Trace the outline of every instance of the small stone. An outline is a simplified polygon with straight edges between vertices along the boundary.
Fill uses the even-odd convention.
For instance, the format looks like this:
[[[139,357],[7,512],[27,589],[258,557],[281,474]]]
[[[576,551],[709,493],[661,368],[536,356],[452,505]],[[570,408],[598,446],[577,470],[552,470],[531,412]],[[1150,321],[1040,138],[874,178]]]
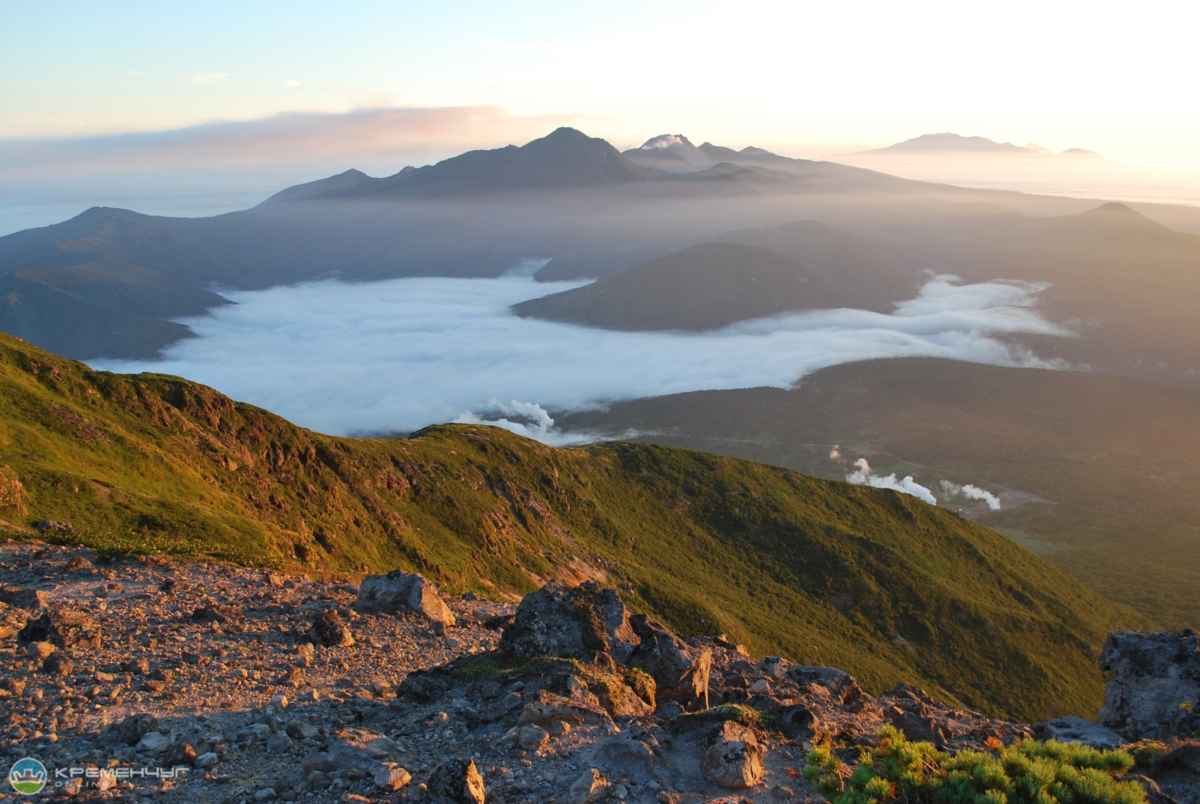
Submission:
[[[210,751],[198,756],[192,765],[198,769],[205,769],[213,767],[219,762],[218,754]]]
[[[485,804],[486,796],[484,781],[473,761],[469,759],[451,759],[441,764],[432,772],[427,783],[428,793],[435,799],[440,796],[453,804]]]
[[[539,726],[533,725],[521,726],[518,732],[517,741],[521,749],[528,751],[535,752],[544,748],[548,745],[550,737],[549,733],[544,729]]]
[[[74,669],[75,665],[72,659],[63,652],[56,652],[46,657],[42,664],[42,671],[50,674],[62,676],[69,675]]]
[[[311,739],[315,737],[319,734],[319,730],[307,722],[299,721],[291,721],[286,727],[286,733],[294,739]]]
[[[36,660],[43,660],[47,658],[56,651],[56,647],[48,641],[37,641],[29,644],[26,649],[27,655]]]
[[[81,556],[78,555],[71,558],[64,569],[69,572],[94,568],[91,562]]]
[[[277,798],[279,796],[273,788],[262,788],[264,789],[257,790],[254,795],[254,800],[261,802],[271,801]]]
[[[164,761],[168,767],[172,767],[193,765],[197,759],[197,753],[195,749],[191,744],[185,742],[174,744],[165,752]]]
[[[128,717],[115,727],[115,735],[118,741],[126,745],[136,745],[147,733],[156,732],[159,727],[158,720],[152,715],[144,713],[138,713]]]
[[[407,785],[411,780],[411,776],[405,768],[397,767],[393,768],[383,767],[374,772],[372,779],[378,789],[388,792],[394,792]]]
[[[156,753],[171,744],[171,738],[159,732],[152,731],[143,735],[136,745],[136,750]]]
[[[356,644],[349,629],[336,611],[329,610],[322,613],[316,618],[309,632],[310,637],[317,643],[327,647],[350,647]]]
[[[769,695],[771,691],[770,683],[765,679],[758,679],[748,687],[748,692],[753,695]]]
[[[276,753],[283,753],[291,749],[293,744],[291,739],[286,733],[278,733],[272,735],[267,741],[267,747],[269,751]]]
[[[608,795],[611,787],[610,783],[598,770],[593,768],[585,772],[571,784],[567,798],[568,804],[594,804],[600,801]]]

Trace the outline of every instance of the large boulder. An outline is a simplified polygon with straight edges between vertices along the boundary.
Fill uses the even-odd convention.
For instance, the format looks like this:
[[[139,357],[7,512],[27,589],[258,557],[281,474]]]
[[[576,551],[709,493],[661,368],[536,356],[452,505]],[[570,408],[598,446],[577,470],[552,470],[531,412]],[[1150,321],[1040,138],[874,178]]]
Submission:
[[[1100,657],[1101,669],[1111,674],[1100,716],[1100,724],[1117,732],[1127,739],[1165,739],[1176,736],[1187,736],[1200,727],[1200,634],[1189,628],[1181,633],[1160,633],[1145,631],[1127,631],[1110,633]]]
[[[383,614],[400,613],[413,613],[418,614],[433,622],[448,626],[455,625],[455,616],[442,598],[433,584],[420,575],[399,570],[394,570],[384,575],[369,575],[361,582],[354,608],[361,613]]]
[[[96,620],[82,612],[69,609],[54,608],[46,610],[40,617],[27,623],[18,634],[18,639],[21,643],[48,642],[62,648],[101,648],[101,627]]]
[[[721,787],[729,789],[744,789],[756,786],[762,781],[764,771],[762,750],[753,730],[734,721],[726,721],[719,726],[712,736],[712,744],[703,756],[701,764],[702,771],[708,780]]]
[[[500,643],[500,649],[507,653],[529,659],[541,657],[576,658],[586,659],[597,653],[609,653],[617,662],[626,663],[640,641],[630,624],[629,614],[623,603],[614,591],[589,582],[573,588],[551,583],[524,597],[519,605],[513,621],[504,631]]]
[[[631,664],[647,671],[655,679],[657,696],[661,699],[674,700],[686,706],[702,706],[708,709],[712,656],[711,650],[692,647],[678,636],[645,615],[636,615],[629,620],[640,642],[629,659]]]

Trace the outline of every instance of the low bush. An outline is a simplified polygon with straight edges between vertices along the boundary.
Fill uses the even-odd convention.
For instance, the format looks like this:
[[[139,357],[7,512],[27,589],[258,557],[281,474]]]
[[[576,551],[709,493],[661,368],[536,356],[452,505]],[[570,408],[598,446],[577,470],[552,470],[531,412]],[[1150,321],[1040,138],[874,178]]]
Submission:
[[[851,770],[826,744],[812,749],[804,776],[815,783],[832,804],[881,804],[894,801],[906,804],[1146,804],[1146,793],[1140,785],[1113,778],[1131,771],[1135,759],[1121,750],[1101,751],[1073,743],[1026,740],[1006,747],[997,740],[989,741],[990,751],[963,750],[953,754],[940,751],[928,743],[907,741],[896,728],[888,726],[878,731],[878,746],[864,751],[858,765]]]

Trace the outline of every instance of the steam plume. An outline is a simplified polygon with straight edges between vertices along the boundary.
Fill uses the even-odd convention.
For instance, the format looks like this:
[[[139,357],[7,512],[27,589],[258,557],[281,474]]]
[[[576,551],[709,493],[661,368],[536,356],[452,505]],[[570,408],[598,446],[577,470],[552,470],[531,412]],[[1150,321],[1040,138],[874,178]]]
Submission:
[[[887,476],[876,475],[865,458],[860,458],[853,463],[857,470],[847,475],[847,481],[857,485],[865,485],[876,488],[883,488],[890,489],[917,497],[930,504],[937,505],[937,500],[929,489],[915,482],[912,476],[906,476],[898,481],[894,473]]]

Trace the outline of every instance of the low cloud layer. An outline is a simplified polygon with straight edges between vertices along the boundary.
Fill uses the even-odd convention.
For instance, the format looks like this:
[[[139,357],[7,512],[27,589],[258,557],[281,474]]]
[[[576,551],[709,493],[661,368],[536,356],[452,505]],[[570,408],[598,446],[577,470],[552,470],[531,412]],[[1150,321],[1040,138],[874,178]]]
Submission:
[[[846,309],[792,314],[740,323],[715,333],[618,332],[515,317],[508,310],[513,303],[574,287],[581,283],[537,283],[519,271],[496,279],[416,278],[352,285],[333,280],[228,295],[236,304],[216,310],[212,316],[186,320],[200,337],[177,344],[161,362],[92,361],[95,367],[124,372],[153,371],[182,375],[278,413],[303,426],[334,434],[408,432],[436,422],[506,419],[509,427],[553,444],[580,438],[558,433],[544,411],[599,407],[611,401],[689,391],[768,386],[788,387],[808,372],[840,363],[883,357],[929,356],[1000,365],[1050,366],[1029,352],[1005,343],[1002,336],[1019,333],[1068,335],[1040,317],[1032,305],[1041,286],[1003,282],[960,286],[952,277],[932,277],[916,299],[900,304],[893,315]]]

